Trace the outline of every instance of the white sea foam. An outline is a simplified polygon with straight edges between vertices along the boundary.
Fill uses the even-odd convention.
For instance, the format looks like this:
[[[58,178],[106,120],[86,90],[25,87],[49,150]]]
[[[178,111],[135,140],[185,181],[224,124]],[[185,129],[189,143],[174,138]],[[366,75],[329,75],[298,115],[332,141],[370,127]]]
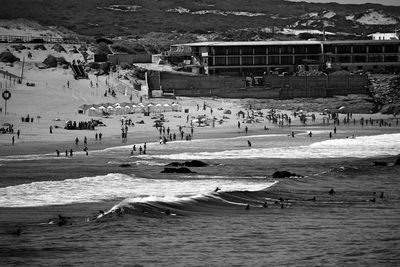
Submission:
[[[138,165],[156,166],[164,166],[167,164],[165,163],[153,161],[142,160],[139,160],[135,161],[123,161],[125,162],[117,161],[110,161],[106,163],[112,165],[117,165],[126,164],[135,165],[140,166]]]
[[[87,177],[76,179],[70,179],[59,181],[45,181],[0,188],[0,207],[27,207],[36,206],[59,205],[77,203],[85,203],[96,202],[115,199],[126,198],[128,202],[167,201],[178,201],[197,196],[211,193],[218,186],[224,191],[256,191],[264,189],[272,185],[274,183],[259,180],[230,178],[221,180],[210,176],[209,179],[193,180],[181,180],[151,179],[139,178],[117,173],[112,173],[101,176]]]
[[[283,147],[260,148],[233,150],[228,150],[213,152],[189,152],[164,155],[142,155],[143,158],[155,158],[181,160],[206,159],[227,159],[250,158],[338,158],[362,158],[382,156],[392,156],[400,154],[400,134],[383,134],[385,135],[367,136],[363,136],[355,138],[336,139],[313,143],[307,146]]]

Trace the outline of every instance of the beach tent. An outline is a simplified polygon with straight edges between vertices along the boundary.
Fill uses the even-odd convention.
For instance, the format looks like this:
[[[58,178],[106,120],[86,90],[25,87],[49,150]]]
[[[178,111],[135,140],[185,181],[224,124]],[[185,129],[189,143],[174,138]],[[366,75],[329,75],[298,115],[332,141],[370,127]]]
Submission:
[[[115,114],[115,108],[111,106],[108,106],[107,108],[107,112],[110,114]]]
[[[183,109],[182,108],[179,104],[175,103],[173,103],[172,106],[172,110],[175,111],[179,112]]]

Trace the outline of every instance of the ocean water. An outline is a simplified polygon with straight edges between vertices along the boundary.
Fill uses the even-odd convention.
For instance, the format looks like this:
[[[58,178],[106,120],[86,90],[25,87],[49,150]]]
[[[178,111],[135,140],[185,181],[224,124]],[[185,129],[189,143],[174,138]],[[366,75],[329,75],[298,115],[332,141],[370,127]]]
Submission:
[[[270,135],[171,142],[164,145],[148,142],[146,155],[130,155],[131,145],[90,152],[89,157],[78,153],[73,157],[57,157],[51,154],[0,157],[0,265],[5,266],[107,266],[111,265],[166,266],[400,266],[400,166],[393,165],[400,151],[400,133],[328,140],[306,144],[280,142],[291,137],[284,135]],[[196,173],[182,174],[161,173],[165,165],[173,161],[183,162],[196,159],[208,163],[206,167],[189,167]],[[279,170],[294,172],[297,176],[281,179],[272,178],[272,174]],[[374,161],[386,162],[388,166],[374,166]],[[246,139],[252,140],[252,147],[247,146]],[[305,133],[295,138],[307,138]],[[314,135],[327,133],[313,131]],[[328,193],[333,188],[335,195]]]

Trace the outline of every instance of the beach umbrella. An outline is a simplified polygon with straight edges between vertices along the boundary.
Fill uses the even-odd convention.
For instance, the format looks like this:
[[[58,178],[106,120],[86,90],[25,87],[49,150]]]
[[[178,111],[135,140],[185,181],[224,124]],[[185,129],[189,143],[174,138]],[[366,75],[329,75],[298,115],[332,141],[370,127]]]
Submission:
[[[102,110],[107,109],[103,106],[98,107],[99,110]]]
[[[146,106],[150,107],[154,105],[153,104],[150,103]]]
[[[170,107],[171,106],[167,103],[162,106],[166,107]]]
[[[89,108],[89,110],[98,110],[94,107],[90,107],[92,108]]]
[[[116,103],[113,105],[114,107],[119,106],[121,105],[117,102],[118,103]]]
[[[125,106],[124,109],[131,109],[131,107],[127,106]]]
[[[120,106],[115,106],[115,109],[122,109],[122,107]]]
[[[143,107],[144,107],[144,104],[143,103],[139,103],[138,106]]]
[[[157,106],[155,107],[159,107],[163,106],[159,103],[155,105]]]
[[[110,106],[108,106],[107,109],[110,110],[114,110],[114,107]]]

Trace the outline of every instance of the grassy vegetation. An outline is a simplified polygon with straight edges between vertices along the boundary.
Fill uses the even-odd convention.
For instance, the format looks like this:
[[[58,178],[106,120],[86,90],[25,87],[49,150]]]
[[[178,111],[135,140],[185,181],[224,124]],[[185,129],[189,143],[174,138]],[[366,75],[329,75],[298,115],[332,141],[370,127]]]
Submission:
[[[7,19],[25,18],[37,21],[45,25],[52,25],[63,26],[82,35],[101,36],[142,35],[152,32],[167,32],[176,31],[180,32],[213,31],[222,31],[235,29],[252,28],[272,26],[284,26],[296,21],[300,15],[310,12],[321,12],[325,10],[332,10],[341,16],[352,12],[356,13],[371,8],[379,9],[389,14],[399,17],[400,13],[400,7],[386,7],[374,4],[360,5],[340,5],[332,3],[324,4],[318,4],[277,0],[197,0],[193,1],[181,0],[73,0],[66,1],[61,0],[1,0],[0,18]],[[166,10],[177,7],[183,7],[192,11],[207,10],[242,11],[267,14],[267,16],[259,16],[251,17],[230,15],[226,16],[212,14],[202,15],[195,15],[166,12]],[[134,12],[126,12],[103,9],[112,5],[130,5],[141,6]],[[337,31],[349,31],[349,26],[345,19],[338,19]],[[376,29],[372,27],[360,26],[351,30],[357,32],[367,32]],[[379,26],[378,30],[385,30],[385,27]],[[275,19],[270,17],[274,15],[280,15]],[[127,9],[125,6],[120,9]]]

